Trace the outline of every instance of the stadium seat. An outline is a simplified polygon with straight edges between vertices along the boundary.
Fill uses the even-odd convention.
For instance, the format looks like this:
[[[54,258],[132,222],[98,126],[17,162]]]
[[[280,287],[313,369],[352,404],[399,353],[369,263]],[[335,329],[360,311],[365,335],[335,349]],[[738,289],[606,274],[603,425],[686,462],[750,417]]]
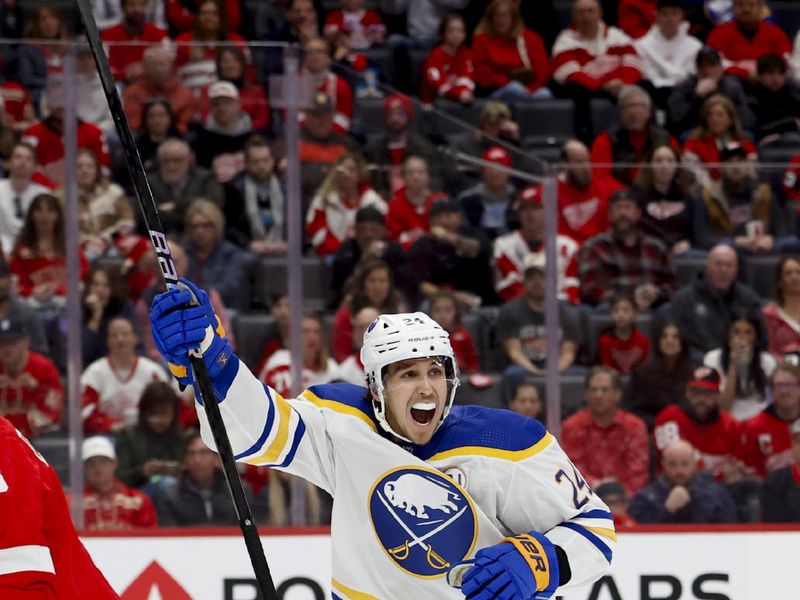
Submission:
[[[618,123],[618,112],[616,106],[609,100],[601,98],[596,98],[591,100],[590,106],[593,129],[594,136],[598,135],[602,132],[607,130]]]
[[[476,405],[494,408],[505,408],[504,389],[503,378],[501,373],[493,373],[488,374],[494,378],[494,382],[486,388],[477,388],[469,383],[466,376],[461,376],[461,381],[456,398],[456,403],[464,405]]]
[[[69,487],[70,453],[70,439],[63,433],[45,434],[31,438],[31,442],[35,448],[55,470],[61,482],[65,487]]]
[[[496,307],[485,307],[480,309],[479,314],[482,328],[480,352],[482,369],[486,371],[500,371],[508,365],[508,361],[502,344],[497,337],[496,332],[496,326],[499,309]]]
[[[285,292],[288,288],[286,257],[278,258],[261,258],[254,267],[254,277],[253,304],[266,307],[271,304],[271,295],[278,292]],[[303,296],[304,300],[303,306],[304,310],[321,310],[326,304],[330,286],[329,281],[330,271],[317,256],[302,257]]]
[[[528,148],[539,147],[560,147],[568,140],[574,137],[574,118],[575,106],[573,101],[568,99],[554,99],[551,100],[519,101],[514,104],[513,110],[515,119],[519,125],[520,135],[524,146]]]
[[[776,273],[777,267],[781,259],[780,255],[768,255],[766,256],[749,256],[744,259],[741,268],[744,282],[752,288],[762,298],[772,300],[776,281]]]
[[[673,257],[673,266],[676,277],[676,283],[679,288],[693,283],[699,273],[704,272],[706,257],[696,257],[681,255]]]
[[[237,353],[241,360],[252,370],[256,369],[263,353],[265,343],[269,338],[277,333],[277,326],[273,317],[268,314],[236,314],[233,325],[237,346]]]
[[[566,418],[583,407],[585,403],[584,396],[584,385],[585,375],[563,374],[560,379],[561,405],[561,414],[562,420]],[[541,387],[544,389],[544,382]]]
[[[475,345],[476,351],[481,362],[481,368],[483,371],[483,356],[481,350],[483,347],[483,337],[484,333],[481,320],[479,315],[475,313],[471,313],[463,316],[462,319],[462,323],[472,338]]]
[[[409,56],[411,65],[412,87],[415,96],[419,94],[424,76],[423,70],[425,61],[430,53],[430,50],[424,49],[409,49]]]
[[[795,36],[800,26],[800,7],[795,0],[785,1],[778,0],[769,3],[770,8],[774,22],[782,27],[792,41],[794,41]]]
[[[611,319],[608,313],[596,314],[588,315],[581,312],[581,317],[583,321],[583,328],[584,337],[582,346],[583,362],[588,365],[593,365],[597,362],[598,340],[600,333],[606,328],[611,325]]]

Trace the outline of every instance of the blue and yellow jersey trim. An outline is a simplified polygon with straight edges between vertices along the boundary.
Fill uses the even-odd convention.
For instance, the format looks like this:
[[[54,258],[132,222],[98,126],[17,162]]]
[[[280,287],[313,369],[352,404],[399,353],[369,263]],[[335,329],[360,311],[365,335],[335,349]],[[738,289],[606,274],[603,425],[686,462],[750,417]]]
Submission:
[[[554,442],[554,438],[539,422],[509,411],[476,406],[454,406],[447,419],[428,445],[414,448],[414,455],[425,461],[442,461],[453,457],[474,456],[482,456],[515,462],[525,460],[543,451]]]
[[[299,415],[280,394],[264,385],[265,392],[270,398],[266,421],[259,437],[249,449],[237,455],[234,459],[258,466],[273,466],[284,467],[290,465],[305,431],[305,425]]]
[[[568,521],[562,522],[559,526],[570,530],[580,535],[597,548],[610,564],[613,554],[613,548],[616,544],[617,538],[613,522],[613,516],[610,512],[599,509],[594,509],[577,515]]]
[[[375,596],[356,590],[345,585],[334,578],[332,581],[332,588],[333,586],[332,596],[334,600],[381,600]]]
[[[366,387],[349,384],[330,384],[313,386],[303,392],[299,397],[310,402],[319,408],[328,409],[341,414],[353,417],[364,423],[374,431],[378,431],[377,423],[371,406],[367,398],[367,391]]]

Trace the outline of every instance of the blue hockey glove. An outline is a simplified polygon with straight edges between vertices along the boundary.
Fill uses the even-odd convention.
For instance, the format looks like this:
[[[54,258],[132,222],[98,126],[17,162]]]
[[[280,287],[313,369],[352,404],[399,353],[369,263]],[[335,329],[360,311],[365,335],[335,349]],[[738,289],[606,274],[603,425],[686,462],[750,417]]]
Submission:
[[[461,588],[467,600],[545,600],[552,597],[559,583],[558,561],[554,545],[543,535],[537,532],[531,532],[506,539],[496,545],[485,548],[477,552],[474,560],[454,565],[447,577],[452,586]]]
[[[214,311],[207,293],[185,279],[180,279],[177,287],[156,296],[151,306],[150,315],[152,335],[155,345],[168,364],[170,371],[182,385],[190,386],[192,383],[189,353],[197,351],[201,353],[212,379],[224,368],[233,353],[220,321]]]

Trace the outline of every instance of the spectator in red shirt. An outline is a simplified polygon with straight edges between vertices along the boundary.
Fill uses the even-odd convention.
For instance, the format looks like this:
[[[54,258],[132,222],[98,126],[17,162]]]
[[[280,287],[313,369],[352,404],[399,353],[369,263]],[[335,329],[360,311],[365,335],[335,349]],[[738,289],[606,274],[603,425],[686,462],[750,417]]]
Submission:
[[[301,72],[308,79],[311,89],[321,92],[325,92],[331,99],[334,110],[334,131],[343,134],[349,131],[353,114],[353,104],[352,91],[348,82],[331,70],[332,60],[332,49],[330,44],[325,38],[315,38],[306,42],[304,46],[304,55]],[[300,116],[302,122],[305,116],[302,110]]]
[[[41,194],[33,200],[17,240],[9,265],[10,269],[17,277],[17,293],[28,301],[44,319],[56,317],[65,304],[67,290],[66,257],[63,209],[59,200],[51,194]],[[80,279],[85,280],[88,270],[88,264],[82,252],[80,252]]]
[[[444,17],[440,26],[440,44],[434,48],[428,56],[423,67],[423,79],[420,92],[420,101],[425,104],[432,104],[436,98],[445,98],[468,105],[473,101],[475,88],[473,55],[471,49],[465,45],[466,33],[464,19],[456,13],[450,13]]]
[[[733,0],[733,21],[715,26],[707,38],[708,45],[717,49],[728,63],[727,72],[738,76],[748,83],[756,77],[756,61],[765,54],[776,54],[784,57],[788,62],[792,49],[792,43],[786,34],[779,26],[762,21],[763,0]]]
[[[519,98],[551,98],[552,94],[546,85],[550,77],[549,59],[542,38],[535,32],[525,27],[517,3],[511,0],[493,0],[487,7],[483,17],[476,30],[472,43],[475,65],[475,80],[478,86],[478,94],[509,102]]]
[[[768,334],[768,350],[776,360],[781,361],[788,355],[800,354],[800,259],[795,256],[786,256],[781,259],[776,270],[776,284],[774,292],[774,300],[764,307],[763,312]]]
[[[26,436],[31,437],[59,428],[64,399],[64,391],[55,365],[46,357],[30,350],[30,330],[28,324],[18,315],[10,314],[0,320],[0,415],[7,419]]]
[[[159,98],[167,100],[173,117],[175,126],[182,135],[187,132],[189,122],[195,118],[197,109],[196,101],[193,92],[179,83],[174,73],[174,61],[168,50],[160,46],[150,46],[144,50],[142,60],[142,76],[128,85],[123,92],[123,102],[127,119],[132,129],[139,130],[142,126],[143,109],[149,101]]]
[[[511,397],[508,403],[508,409],[519,414],[535,419],[540,420],[543,415],[544,406],[539,389],[534,383],[524,380],[514,387]]]
[[[707,187],[720,179],[720,170],[717,165],[721,162],[721,150],[731,143],[737,143],[742,147],[748,160],[757,161],[757,152],[755,146],[747,139],[733,103],[729,98],[720,94],[714,94],[706,99],[700,111],[700,121],[684,144],[684,160],[694,174],[698,189]]]
[[[429,297],[429,315],[450,335],[450,339],[458,364],[460,373],[473,373],[478,371],[480,367],[474,340],[461,321],[461,312],[453,292],[449,290],[439,290]]]
[[[793,462],[790,426],[800,418],[800,367],[790,363],[782,363],[775,368],[770,379],[772,402],[765,409],[742,424],[743,458],[746,464],[753,469],[759,477],[765,477],[768,473],[789,465]]]
[[[618,24],[621,30],[634,39],[640,38],[646,34],[655,21],[655,14],[658,3],[656,0],[620,0],[618,6]]]
[[[324,35],[332,40],[339,36],[344,36],[348,38],[347,45],[356,50],[361,50],[369,48],[374,45],[383,43],[386,32],[386,28],[378,12],[364,8],[365,0],[341,0],[340,7],[328,13],[324,28]]]
[[[656,447],[660,454],[676,441],[684,439],[697,449],[697,465],[710,471],[718,480],[727,482],[741,478],[745,472],[744,462],[740,461],[742,432],[740,423],[729,413],[719,409],[720,399],[721,376],[718,370],[708,367],[699,367],[694,372],[686,387],[685,402],[665,408],[655,420],[654,436]]]
[[[364,369],[360,354],[363,343],[364,334],[371,323],[375,321],[381,314],[375,307],[367,306],[357,312],[353,317],[352,349],[350,355],[339,364],[339,372],[341,380],[356,385],[364,386],[366,380]]]
[[[591,150],[591,159],[599,177],[612,177],[625,186],[632,184],[639,170],[639,164],[643,163],[655,147],[669,144],[679,147],[666,130],[654,123],[651,98],[643,88],[633,85],[624,87],[619,93],[618,104],[620,123],[599,134],[594,140]]]
[[[113,444],[107,437],[97,436],[84,440],[81,453],[84,464],[85,486],[83,501],[84,510],[85,530],[92,531],[124,530],[156,527],[157,523],[156,513],[150,498],[140,491],[127,487],[114,476],[118,464]]]
[[[622,391],[617,372],[605,366],[596,366],[586,375],[584,392],[587,406],[566,419],[562,424],[561,445],[592,488],[611,479],[617,481],[625,488],[628,495],[633,495],[648,481],[649,459],[648,438],[646,425],[640,418],[619,408]]]
[[[438,200],[445,198],[444,194],[431,191],[428,163],[422,156],[410,155],[403,160],[402,174],[405,186],[397,192],[388,205],[387,228],[389,239],[397,241],[407,250],[414,241],[423,235],[428,231],[428,213],[432,204]]]
[[[164,10],[166,19],[171,29],[177,32],[183,32],[190,31],[196,24],[202,5],[202,0],[162,0],[165,5]],[[234,31],[238,31],[241,19],[240,14],[240,4],[239,0],[225,0],[225,11],[229,28]]]
[[[636,526],[636,522],[627,512],[630,501],[622,485],[615,481],[611,481],[598,485],[594,490],[595,494],[608,506],[609,510],[612,514],[615,527],[618,528],[621,526],[626,527]]]
[[[222,0],[199,0],[197,18],[192,30],[184,32],[175,38],[177,44],[176,63],[179,78],[183,84],[192,89],[200,89],[214,82],[217,78],[215,61],[218,47],[226,42],[231,42],[240,47],[247,55],[248,53],[243,37],[230,31],[227,12]]]
[[[619,295],[610,303],[610,316],[613,324],[600,335],[598,341],[598,354],[599,364],[610,367],[623,374],[630,374],[634,368],[647,360],[649,351],[649,340],[636,326],[637,307],[633,299],[629,296]]]
[[[168,32],[146,21],[147,0],[122,0],[121,5],[123,16],[122,22],[106,30],[100,35],[107,48],[109,62],[114,78],[119,82],[132,82],[143,74],[142,60],[145,47],[145,43],[153,43],[160,42],[168,37]]]

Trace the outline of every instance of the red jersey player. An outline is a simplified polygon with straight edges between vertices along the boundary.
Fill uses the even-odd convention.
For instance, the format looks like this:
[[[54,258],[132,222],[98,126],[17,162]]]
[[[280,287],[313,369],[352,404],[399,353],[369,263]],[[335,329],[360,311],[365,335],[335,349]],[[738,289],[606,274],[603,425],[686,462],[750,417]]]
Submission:
[[[744,459],[747,465],[755,469],[757,475],[763,477],[775,470],[792,464],[793,460],[790,427],[792,423],[800,417],[800,368],[788,363],[782,363],[772,372],[771,381],[772,403],[759,413],[746,421],[742,425],[744,445]]]
[[[741,425],[730,413],[718,409],[721,380],[718,370],[708,367],[699,367],[694,373],[686,388],[686,402],[681,405],[671,405],[662,410],[656,418],[654,432],[656,445],[660,455],[672,443],[679,439],[687,440],[699,453],[698,466],[709,470],[719,480],[725,479],[736,471],[743,472],[744,466],[739,459],[741,452]]]
[[[117,595],[92,561],[88,553],[80,541],[72,524],[61,485],[55,472],[20,433],[4,418],[0,417],[0,597],[4,600],[75,600],[90,597],[94,600],[118,599]]]

